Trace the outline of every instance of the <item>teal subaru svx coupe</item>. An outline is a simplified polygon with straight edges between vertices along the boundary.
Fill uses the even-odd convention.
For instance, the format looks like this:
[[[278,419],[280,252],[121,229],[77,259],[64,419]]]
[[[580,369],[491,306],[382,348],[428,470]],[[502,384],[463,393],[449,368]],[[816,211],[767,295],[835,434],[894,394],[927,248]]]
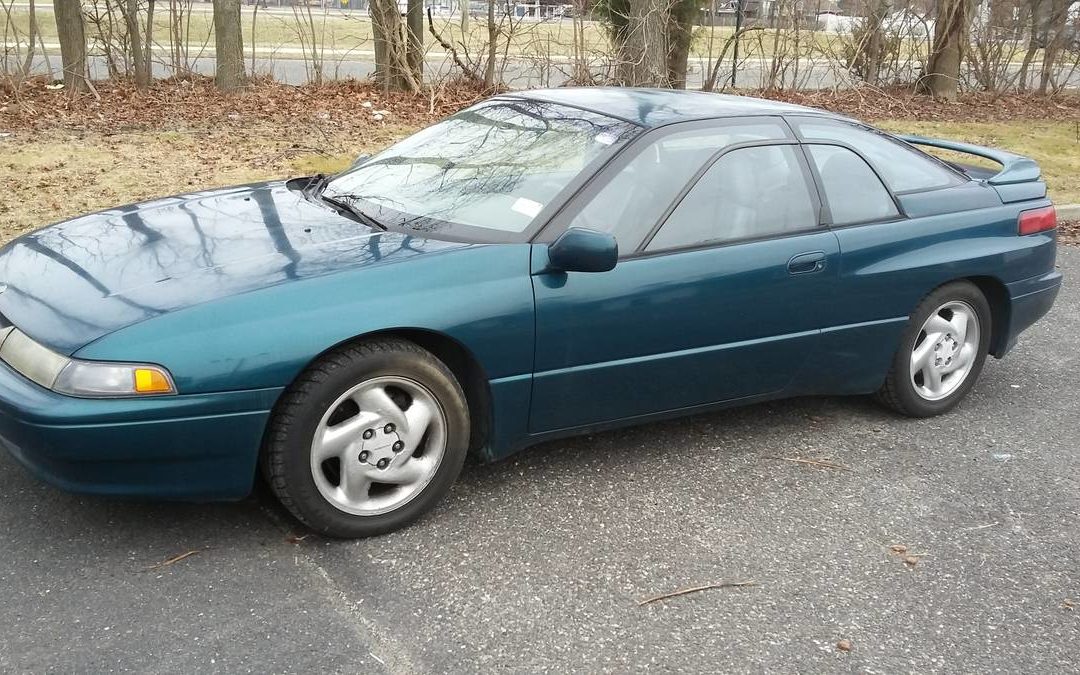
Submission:
[[[0,252],[0,440],[31,471],[62,488],[99,494],[180,499],[235,499],[248,494],[260,473],[288,510],[315,531],[345,538],[399,529],[434,506],[449,490],[470,451],[492,461],[544,439],[794,395],[871,393],[900,413],[921,418],[950,410],[974,385],[988,353],[1001,358],[1052,305],[1062,280],[1055,268],[1056,218],[1035,162],[1009,153],[944,141],[895,137],[824,111],[748,98],[700,93],[609,88],[565,89],[503,94],[477,104],[331,177],[315,176],[175,196],[77,218],[17,238]],[[995,170],[934,158],[927,145],[981,157],[997,163]]]

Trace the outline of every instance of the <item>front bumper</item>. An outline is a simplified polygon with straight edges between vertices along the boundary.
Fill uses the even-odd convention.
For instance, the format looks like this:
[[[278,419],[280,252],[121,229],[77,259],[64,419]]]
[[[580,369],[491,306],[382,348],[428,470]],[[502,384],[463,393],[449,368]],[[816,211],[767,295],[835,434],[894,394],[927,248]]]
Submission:
[[[1060,290],[1063,276],[1059,272],[1053,271],[1046,274],[1007,285],[1009,297],[1009,315],[1007,321],[1007,330],[1004,334],[1005,339],[998,342],[993,355],[1000,358],[1014,347],[1020,334],[1049,312]]]
[[[266,422],[281,389],[271,389],[131,399],[80,399],[57,394],[36,385],[0,362],[0,444],[39,478],[68,491],[117,496],[174,499],[232,499],[244,497],[252,488],[258,454]]]

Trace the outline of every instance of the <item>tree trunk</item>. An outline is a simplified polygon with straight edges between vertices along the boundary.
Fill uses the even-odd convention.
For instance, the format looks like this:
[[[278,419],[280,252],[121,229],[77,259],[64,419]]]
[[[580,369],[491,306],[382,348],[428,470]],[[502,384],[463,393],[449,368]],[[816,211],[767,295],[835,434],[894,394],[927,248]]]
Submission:
[[[668,12],[661,5],[662,0],[629,0],[629,23],[627,33],[626,47],[622,58],[627,59],[625,74],[628,86],[647,86],[662,87],[668,85],[668,61],[669,47],[667,38]]]
[[[219,89],[229,92],[238,90],[244,86],[245,82],[240,0],[213,0],[213,8],[216,66],[215,83]]]
[[[155,4],[155,0],[147,0],[147,17],[144,35],[143,60],[141,64],[142,73],[142,77],[147,87],[152,80],[152,55],[153,33],[153,24]],[[137,70],[137,78],[139,74]]]
[[[373,28],[376,57],[375,79],[385,91],[392,90],[409,91],[415,93],[420,92],[420,81],[413,76],[407,60],[407,47],[405,33],[397,0],[371,0],[369,12]]]
[[[88,90],[87,58],[85,30],[80,0],[53,0],[54,14],[60,45],[65,87],[71,92],[79,92]]]
[[[668,32],[669,48],[667,63],[667,82],[672,88],[685,89],[688,64],[688,58],[693,35],[693,31],[698,12],[698,2],[694,0],[678,0],[671,10]]]
[[[148,87],[149,79],[144,72],[143,46],[138,15],[138,0],[125,0],[125,3],[121,5],[121,9],[125,23],[127,34],[128,56],[134,75],[137,89],[144,90]]]
[[[484,87],[491,90],[495,84],[495,75],[497,54],[498,38],[498,32],[495,20],[495,6],[496,0],[488,0],[487,15],[488,51],[484,77]]]
[[[424,0],[408,0],[407,9],[407,62],[413,77],[419,82],[423,82],[424,46]]]
[[[952,101],[957,99],[961,65],[971,12],[972,0],[939,0],[933,43],[924,76],[920,84],[922,89],[936,99]]]

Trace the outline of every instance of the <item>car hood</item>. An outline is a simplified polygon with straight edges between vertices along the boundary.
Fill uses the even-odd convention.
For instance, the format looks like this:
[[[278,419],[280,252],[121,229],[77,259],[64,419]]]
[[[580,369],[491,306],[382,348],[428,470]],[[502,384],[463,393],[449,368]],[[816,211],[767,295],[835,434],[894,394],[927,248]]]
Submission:
[[[55,350],[68,354],[108,333],[149,318],[235,294],[360,267],[387,264],[468,245],[428,239],[398,233],[375,231],[307,199],[281,182],[242,186],[177,196],[121,207],[59,223],[16,239],[0,250],[0,312],[6,321]]]

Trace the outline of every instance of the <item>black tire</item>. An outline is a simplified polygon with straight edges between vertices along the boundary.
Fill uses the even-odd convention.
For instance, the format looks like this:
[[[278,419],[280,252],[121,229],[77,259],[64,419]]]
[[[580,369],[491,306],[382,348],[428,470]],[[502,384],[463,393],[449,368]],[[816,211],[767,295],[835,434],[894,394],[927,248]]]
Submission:
[[[402,528],[432,509],[447,493],[459,474],[468,450],[470,427],[468,406],[462,388],[450,370],[432,354],[411,342],[399,339],[374,339],[340,347],[323,356],[300,375],[287,389],[274,409],[267,431],[261,457],[263,474],[277,498],[301,522],[319,534],[342,538],[357,538],[379,535]],[[406,377],[424,386],[438,401],[445,416],[446,444],[442,459],[433,477],[412,499],[391,511],[375,515],[355,515],[339,509],[321,494],[312,475],[311,450],[314,435],[323,416],[339,397],[355,385],[370,379],[385,376]]]
[[[988,352],[992,327],[992,313],[986,298],[974,284],[964,281],[957,281],[941,286],[925,297],[912,314],[900,341],[900,345],[893,359],[890,370],[883,385],[876,395],[877,401],[901,414],[913,417],[928,417],[942,414],[954,408],[974,385],[980,375]],[[963,382],[947,396],[938,400],[929,400],[918,394],[909,374],[912,354],[922,334],[922,328],[933,312],[947,303],[957,301],[965,303],[974,310],[979,326],[979,343],[974,362]]]

